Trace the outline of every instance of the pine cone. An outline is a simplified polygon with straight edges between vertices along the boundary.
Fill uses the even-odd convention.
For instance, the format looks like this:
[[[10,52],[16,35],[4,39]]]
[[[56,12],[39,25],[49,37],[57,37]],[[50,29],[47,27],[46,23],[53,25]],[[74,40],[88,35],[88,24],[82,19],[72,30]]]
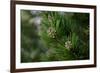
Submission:
[[[72,45],[71,41],[66,41],[65,43],[65,47],[69,50],[72,46]]]
[[[55,38],[56,36],[56,31],[53,27],[49,27],[48,31],[47,29],[48,36],[52,37],[50,38]]]

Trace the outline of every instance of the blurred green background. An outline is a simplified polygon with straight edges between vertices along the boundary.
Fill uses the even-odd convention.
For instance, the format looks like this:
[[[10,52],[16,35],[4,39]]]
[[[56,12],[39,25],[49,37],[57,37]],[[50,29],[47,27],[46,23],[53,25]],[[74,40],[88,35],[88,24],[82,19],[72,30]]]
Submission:
[[[53,61],[76,60],[82,60],[89,59],[89,13],[83,13],[67,12],[63,12],[47,11],[23,10],[21,10],[21,62],[36,62]]]

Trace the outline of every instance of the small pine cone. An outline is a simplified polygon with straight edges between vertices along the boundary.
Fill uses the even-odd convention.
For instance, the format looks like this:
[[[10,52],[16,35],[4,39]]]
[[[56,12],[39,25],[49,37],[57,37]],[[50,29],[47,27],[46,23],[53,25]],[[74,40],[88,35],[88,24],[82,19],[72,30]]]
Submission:
[[[66,41],[65,43],[65,47],[69,50],[72,46],[72,45],[71,41]]]
[[[47,31],[48,35],[52,38],[55,38],[56,34],[56,30],[54,28],[50,27],[49,28]]]

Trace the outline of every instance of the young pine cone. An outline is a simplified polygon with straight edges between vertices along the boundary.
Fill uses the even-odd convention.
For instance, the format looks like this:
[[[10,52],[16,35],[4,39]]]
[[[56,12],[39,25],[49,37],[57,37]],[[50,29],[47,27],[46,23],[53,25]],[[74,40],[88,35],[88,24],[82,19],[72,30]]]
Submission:
[[[71,41],[66,41],[65,44],[66,49],[70,50],[69,49],[73,46],[72,45]]]
[[[49,27],[49,29],[47,31],[49,37],[54,38],[56,37],[56,31],[53,27]]]

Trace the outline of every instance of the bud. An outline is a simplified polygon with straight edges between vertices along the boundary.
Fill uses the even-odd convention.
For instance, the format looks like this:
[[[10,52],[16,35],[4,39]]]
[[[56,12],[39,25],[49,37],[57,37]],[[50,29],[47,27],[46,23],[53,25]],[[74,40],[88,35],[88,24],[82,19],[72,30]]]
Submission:
[[[65,43],[65,47],[69,50],[72,46],[72,45],[71,41],[66,41]]]
[[[56,31],[53,27],[49,27],[49,29],[47,31],[49,37],[54,38],[56,37]]]

